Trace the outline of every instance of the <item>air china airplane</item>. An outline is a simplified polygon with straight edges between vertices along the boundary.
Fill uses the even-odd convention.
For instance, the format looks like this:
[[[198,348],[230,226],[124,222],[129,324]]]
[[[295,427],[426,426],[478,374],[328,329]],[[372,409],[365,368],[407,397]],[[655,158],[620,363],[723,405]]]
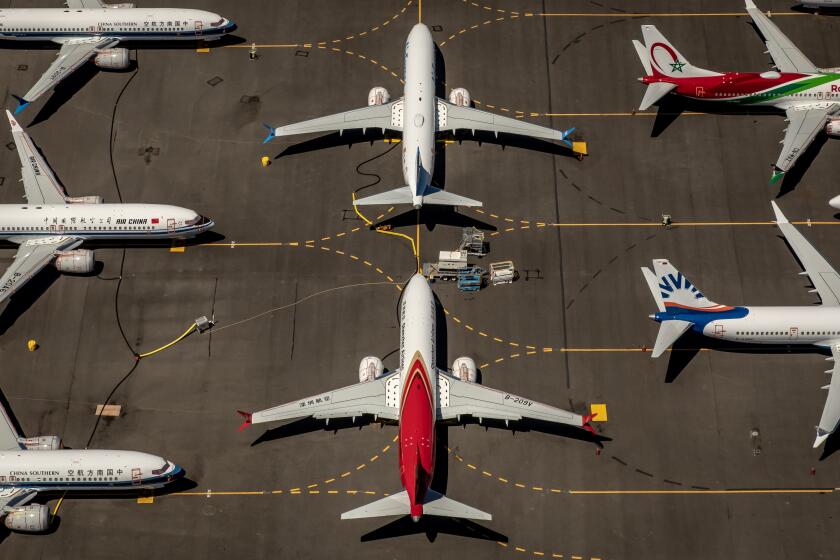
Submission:
[[[160,488],[185,475],[182,468],[161,457],[132,451],[90,450],[62,450],[59,436],[48,436],[25,438],[19,435],[2,404],[0,404],[0,518],[4,518],[4,524],[10,530],[30,533],[47,531],[50,524],[49,506],[40,504],[27,505],[40,493],[70,491],[92,493]]]
[[[813,448],[818,447],[835,431],[840,420],[840,305],[840,276],[786,218],[775,203],[771,202],[778,226],[804,269],[803,275],[807,275],[823,303],[818,306],[735,307],[715,303],[709,300],[681,273],[668,260],[658,259],[653,260],[654,271],[642,266],[642,271],[659,310],[650,317],[661,325],[652,353],[652,358],[658,357],[689,329],[700,334],[717,339],[744,343],[782,345],[812,345],[831,350],[832,357],[826,359],[834,363],[833,368],[825,372],[832,375],[830,383],[822,388],[828,390],[827,400],[819,422]]]
[[[359,366],[359,383],[254,413],[238,412],[246,419],[240,429],[254,424],[309,417],[321,419],[361,417],[365,415],[399,424],[399,466],[403,490],[380,500],[342,514],[341,519],[410,515],[415,522],[424,514],[442,516],[489,520],[491,515],[455,501],[431,489],[435,460],[435,426],[437,422],[460,422],[462,417],[511,421],[526,418],[584,428],[591,431],[592,414],[583,416],[525,398],[478,385],[476,364],[471,358],[461,357],[455,360],[451,372],[436,368],[436,305],[432,291],[425,277],[416,273],[403,290],[400,305],[400,366],[396,372],[386,372],[381,359],[374,357],[364,357]]]
[[[93,250],[77,249],[84,241],[91,239],[116,239],[123,240],[185,238],[193,237],[213,227],[215,223],[191,210],[173,206],[148,204],[104,204],[100,196],[69,197],[27,134],[15,120],[10,112],[6,111],[21,164],[22,178],[27,204],[0,204],[0,238],[19,245],[13,262],[0,278],[0,304],[52,261],[60,272],[79,274],[91,273],[94,269],[95,259]]]
[[[116,48],[119,43],[129,41],[216,40],[236,29],[236,24],[217,14],[199,10],[163,8],[134,8],[134,3],[106,4],[100,0],[66,0],[67,8],[45,9],[0,9],[0,40],[31,41],[50,41],[61,45],[57,58],[31,89],[22,97],[14,96],[19,102],[17,113],[52,88],[91,58],[99,68],[110,70],[123,70],[130,66],[128,48]]]
[[[695,67],[652,25],[642,25],[645,45],[634,39],[633,43],[646,72],[640,81],[648,86],[639,109],[645,110],[669,93],[697,100],[749,107],[772,107],[785,111],[787,124],[782,151],[774,167],[770,182],[775,183],[788,171],[821,131],[833,137],[840,136],[840,73],[838,68],[822,69],[813,64],[756,6],[752,0],[745,0],[747,12],[762,35],[777,70],[760,73],[727,72],[720,73]]]
[[[448,102],[435,96],[435,47],[430,31],[425,25],[418,23],[412,29],[405,44],[404,61],[404,97],[393,101],[385,87],[375,87],[369,91],[367,107],[274,128],[265,124],[270,131],[265,143],[274,138],[302,134],[362,129],[392,130],[402,132],[402,163],[405,186],[357,200],[357,205],[378,205],[411,204],[417,209],[425,204],[464,206],[482,206],[481,202],[441,190],[431,184],[434,167],[436,133],[461,130],[493,132],[497,137],[500,133],[521,135],[563,142],[572,149],[573,145],[567,138],[574,128],[563,132],[471,108],[471,96],[465,88],[452,89]]]

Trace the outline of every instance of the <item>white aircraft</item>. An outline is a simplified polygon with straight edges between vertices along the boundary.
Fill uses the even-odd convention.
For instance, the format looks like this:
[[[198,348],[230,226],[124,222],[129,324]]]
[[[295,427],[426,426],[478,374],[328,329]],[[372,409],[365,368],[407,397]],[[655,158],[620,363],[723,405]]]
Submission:
[[[404,63],[404,97],[393,101],[385,87],[375,87],[369,91],[367,107],[275,128],[265,125],[270,131],[265,143],[276,137],[301,134],[360,129],[378,129],[402,132],[402,161],[405,186],[358,200],[357,205],[388,205],[408,203],[418,208],[425,204],[464,206],[482,206],[481,202],[441,190],[431,184],[434,167],[436,132],[454,132],[458,130],[481,131],[521,135],[563,142],[571,148],[573,144],[566,138],[575,128],[563,132],[471,108],[471,96],[465,88],[452,89],[448,102],[435,96],[435,47],[430,31],[425,25],[418,23],[412,29],[405,44]]]
[[[532,400],[477,384],[477,369],[473,359],[464,356],[455,360],[451,371],[437,369],[436,338],[436,305],[432,291],[425,277],[416,273],[403,290],[400,306],[400,365],[397,371],[387,373],[378,357],[364,357],[359,366],[360,383],[254,413],[238,412],[246,419],[240,429],[253,424],[309,417],[326,420],[367,416],[399,424],[399,463],[403,490],[373,503],[342,514],[341,519],[410,515],[417,522],[423,514],[489,520],[491,515],[450,499],[431,489],[435,460],[435,424],[439,421],[460,422],[462,417],[474,417],[480,422],[486,419],[516,421],[526,418],[584,428],[593,431],[589,424],[593,415],[583,416]]]
[[[840,0],[803,0],[800,4],[802,7],[809,8],[840,8]]]
[[[829,205],[832,207],[836,209],[840,210],[840,195],[838,195],[829,200]]]
[[[122,240],[184,238],[193,237],[213,227],[215,223],[191,210],[173,206],[145,204],[104,204],[100,196],[69,197],[27,134],[15,120],[10,112],[6,111],[21,164],[22,181],[27,202],[23,204],[0,204],[0,238],[19,245],[14,261],[0,278],[0,304],[4,301],[53,260],[57,270],[67,273],[85,274],[93,271],[95,263],[94,251],[78,248],[84,241],[94,239],[118,239]]]
[[[717,339],[744,343],[782,345],[812,345],[831,350],[832,356],[826,360],[834,362],[833,368],[825,372],[832,375],[830,383],[822,388],[828,390],[827,400],[818,426],[814,447],[819,447],[835,430],[840,420],[840,304],[840,276],[786,218],[775,203],[771,202],[778,226],[804,269],[803,275],[807,275],[823,305],[815,306],[736,307],[717,304],[709,300],[667,260],[657,258],[653,262],[654,271],[642,266],[642,271],[658,307],[658,312],[649,317],[661,324],[651,357],[657,358],[684,333],[689,330]]]
[[[129,41],[216,40],[236,29],[235,24],[217,14],[201,10],[158,8],[134,8],[134,3],[106,4],[100,0],[66,0],[67,9],[0,9],[0,40],[33,41],[50,41],[61,45],[57,58],[31,89],[22,97],[14,96],[19,102],[16,114],[92,58],[98,67],[109,70],[123,70],[130,66],[128,48],[115,48],[119,43]]]
[[[632,41],[647,74],[639,80],[648,86],[639,109],[645,110],[670,93],[696,100],[748,107],[772,107],[784,111],[788,122],[781,152],[774,166],[770,182],[775,183],[790,169],[821,131],[832,137],[840,137],[840,68],[820,68],[810,61],[751,0],[745,0],[746,10],[763,38],[776,70],[759,73],[731,72],[721,73],[695,67],[652,25],[643,25],[642,30],[645,42]]]
[[[132,451],[98,450],[62,450],[60,437],[56,436],[25,438],[19,435],[6,411],[0,402],[0,518],[4,518],[4,524],[10,530],[29,533],[46,531],[50,526],[49,506],[39,504],[27,505],[41,492],[83,491],[89,493],[150,489],[157,489],[185,475],[182,468],[161,457]]]

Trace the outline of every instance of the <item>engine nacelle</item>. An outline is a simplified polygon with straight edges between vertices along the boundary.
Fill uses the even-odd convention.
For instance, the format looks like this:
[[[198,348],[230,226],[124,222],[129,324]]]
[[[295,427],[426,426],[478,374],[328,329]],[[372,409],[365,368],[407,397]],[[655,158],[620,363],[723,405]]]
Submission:
[[[840,137],[840,119],[831,119],[826,125],[825,130],[828,135],[832,137]]]
[[[112,9],[132,9],[136,7],[137,6],[133,3],[119,3],[115,4],[105,5],[105,8]]]
[[[27,450],[34,451],[49,451],[61,449],[61,438],[58,436],[39,436],[41,437],[25,438],[18,440]]]
[[[372,381],[383,376],[385,371],[383,362],[377,357],[368,356],[362,359],[359,366],[359,381],[362,383]]]
[[[453,375],[462,381],[472,383],[477,383],[478,381],[477,369],[474,359],[467,357],[459,357],[453,362],[452,371]]]
[[[93,272],[95,264],[94,251],[83,249],[64,251],[58,253],[54,264],[57,270],[63,273],[80,274],[87,274]]]
[[[390,102],[391,98],[389,93],[387,89],[380,86],[376,86],[370,90],[368,97],[368,106],[382,105]]]
[[[65,200],[67,203],[74,204],[100,204],[104,203],[103,197],[98,195],[90,195],[92,196],[72,197],[66,197]]]
[[[455,88],[450,92],[449,99],[450,103],[458,106],[467,107],[471,107],[472,101],[469,91],[467,89],[458,87],[460,88]]]
[[[110,70],[126,70],[130,65],[129,51],[125,48],[111,48],[109,49],[103,49],[99,51],[94,60],[95,65],[100,68]]]
[[[32,533],[43,532],[49,528],[49,506],[36,504],[23,507],[15,508],[5,516],[4,524],[7,528],[13,531]]]

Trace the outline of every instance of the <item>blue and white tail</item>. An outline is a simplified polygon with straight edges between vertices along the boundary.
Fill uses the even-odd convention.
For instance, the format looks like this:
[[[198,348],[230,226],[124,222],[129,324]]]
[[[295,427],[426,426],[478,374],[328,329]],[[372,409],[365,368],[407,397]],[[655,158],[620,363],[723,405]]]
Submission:
[[[692,283],[667,260],[663,259],[653,260],[654,271],[643,266],[642,271],[657,306],[659,313],[650,317],[661,323],[660,329],[652,353],[653,358],[658,357],[695,323],[689,319],[691,313],[714,312],[730,310],[731,307],[718,304],[706,298],[699,289]]]

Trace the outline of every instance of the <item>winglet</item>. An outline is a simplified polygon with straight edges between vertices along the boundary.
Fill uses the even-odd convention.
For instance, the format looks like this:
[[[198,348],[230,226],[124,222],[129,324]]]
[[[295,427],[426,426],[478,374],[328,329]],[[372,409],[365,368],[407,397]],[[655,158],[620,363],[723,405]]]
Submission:
[[[785,172],[781,170],[777,169],[774,169],[774,170],[769,181],[770,185],[774,184],[780,180],[785,174]]]
[[[18,101],[19,106],[15,109],[14,114],[18,114],[28,106],[30,102],[19,96],[12,94],[13,98]]]
[[[757,7],[753,1],[754,0],[745,0],[745,5],[746,9],[757,8]]]
[[[244,418],[244,422],[240,425],[239,429],[240,433],[242,431],[252,424],[252,413],[248,412],[240,411],[239,410],[236,412]]]
[[[588,431],[593,434],[596,433],[594,429],[590,424],[594,419],[598,413],[583,415],[582,420],[582,428]]]
[[[771,201],[771,205],[773,209],[775,216],[775,222],[778,224],[789,223],[788,219],[787,219],[778,206],[775,201]]]
[[[276,136],[276,129],[267,124],[263,124],[264,127],[269,130],[269,132],[268,136],[264,139],[262,143],[264,144],[269,142],[275,138]]]
[[[570,147],[574,146],[571,142],[567,139],[570,134],[576,130],[576,126],[566,130],[562,132],[562,139],[560,139]]]
[[[812,448],[818,448],[831,434],[831,432],[825,431],[818,427],[817,430],[817,435]]]

